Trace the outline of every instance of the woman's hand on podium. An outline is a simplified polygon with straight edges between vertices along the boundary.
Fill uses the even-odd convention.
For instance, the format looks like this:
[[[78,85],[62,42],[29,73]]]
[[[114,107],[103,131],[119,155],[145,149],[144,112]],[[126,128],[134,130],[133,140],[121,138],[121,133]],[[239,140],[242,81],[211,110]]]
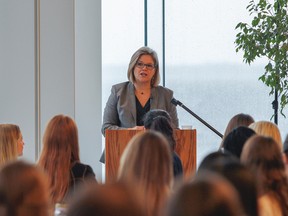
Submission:
[[[144,130],[145,129],[144,126],[136,126],[132,128],[128,128],[128,130]]]

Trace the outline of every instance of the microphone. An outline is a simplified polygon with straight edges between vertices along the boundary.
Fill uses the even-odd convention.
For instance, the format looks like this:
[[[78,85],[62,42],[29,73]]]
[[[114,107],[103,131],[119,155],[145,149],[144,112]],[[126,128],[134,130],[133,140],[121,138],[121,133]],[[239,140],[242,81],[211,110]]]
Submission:
[[[174,98],[172,98],[171,103],[176,106],[178,105],[188,112],[189,113],[196,118],[202,123],[214,132],[219,136],[222,138],[223,138],[223,135],[210,125],[196,114],[187,107],[181,102],[177,100]]]

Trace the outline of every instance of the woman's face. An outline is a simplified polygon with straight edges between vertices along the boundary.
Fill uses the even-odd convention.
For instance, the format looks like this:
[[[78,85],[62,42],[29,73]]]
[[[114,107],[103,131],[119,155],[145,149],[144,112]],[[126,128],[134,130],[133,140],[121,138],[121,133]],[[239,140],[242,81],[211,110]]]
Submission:
[[[151,83],[151,80],[155,73],[155,68],[153,58],[149,55],[142,55],[138,60],[135,66],[134,71],[134,75],[136,83]]]
[[[24,142],[23,137],[21,132],[17,141],[17,146],[18,156],[22,156],[23,154]]]

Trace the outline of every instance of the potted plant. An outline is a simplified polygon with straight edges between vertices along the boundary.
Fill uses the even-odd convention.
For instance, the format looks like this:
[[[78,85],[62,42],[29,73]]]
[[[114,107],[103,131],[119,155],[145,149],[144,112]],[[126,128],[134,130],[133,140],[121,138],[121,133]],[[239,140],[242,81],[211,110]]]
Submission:
[[[265,67],[265,73],[258,78],[270,88],[271,88],[270,94],[275,94],[275,99],[272,103],[274,111],[274,122],[278,124],[278,99],[280,99],[280,111],[283,116],[285,116],[283,112],[284,107],[288,104],[287,95],[288,97],[288,82],[287,78],[288,62],[288,23],[287,0],[251,0],[246,8],[250,13],[250,15],[255,16],[252,19],[251,24],[241,22],[237,24],[236,29],[240,31],[237,33],[235,42],[236,46],[236,52],[243,50],[243,62],[250,64],[257,58],[265,57],[269,61]]]

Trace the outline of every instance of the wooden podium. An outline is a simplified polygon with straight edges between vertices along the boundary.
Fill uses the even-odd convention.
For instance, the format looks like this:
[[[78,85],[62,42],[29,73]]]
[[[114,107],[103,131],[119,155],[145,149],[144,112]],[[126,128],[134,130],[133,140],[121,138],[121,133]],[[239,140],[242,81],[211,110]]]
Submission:
[[[115,181],[117,177],[117,171],[119,166],[120,158],[126,146],[132,137],[137,133],[142,132],[138,130],[106,130],[105,139],[105,162],[106,182],[110,183]],[[182,162],[184,174],[185,177],[188,177],[195,172],[196,166],[196,129],[188,130],[182,130],[176,129],[174,130],[176,142],[176,146],[175,150],[180,157]]]

